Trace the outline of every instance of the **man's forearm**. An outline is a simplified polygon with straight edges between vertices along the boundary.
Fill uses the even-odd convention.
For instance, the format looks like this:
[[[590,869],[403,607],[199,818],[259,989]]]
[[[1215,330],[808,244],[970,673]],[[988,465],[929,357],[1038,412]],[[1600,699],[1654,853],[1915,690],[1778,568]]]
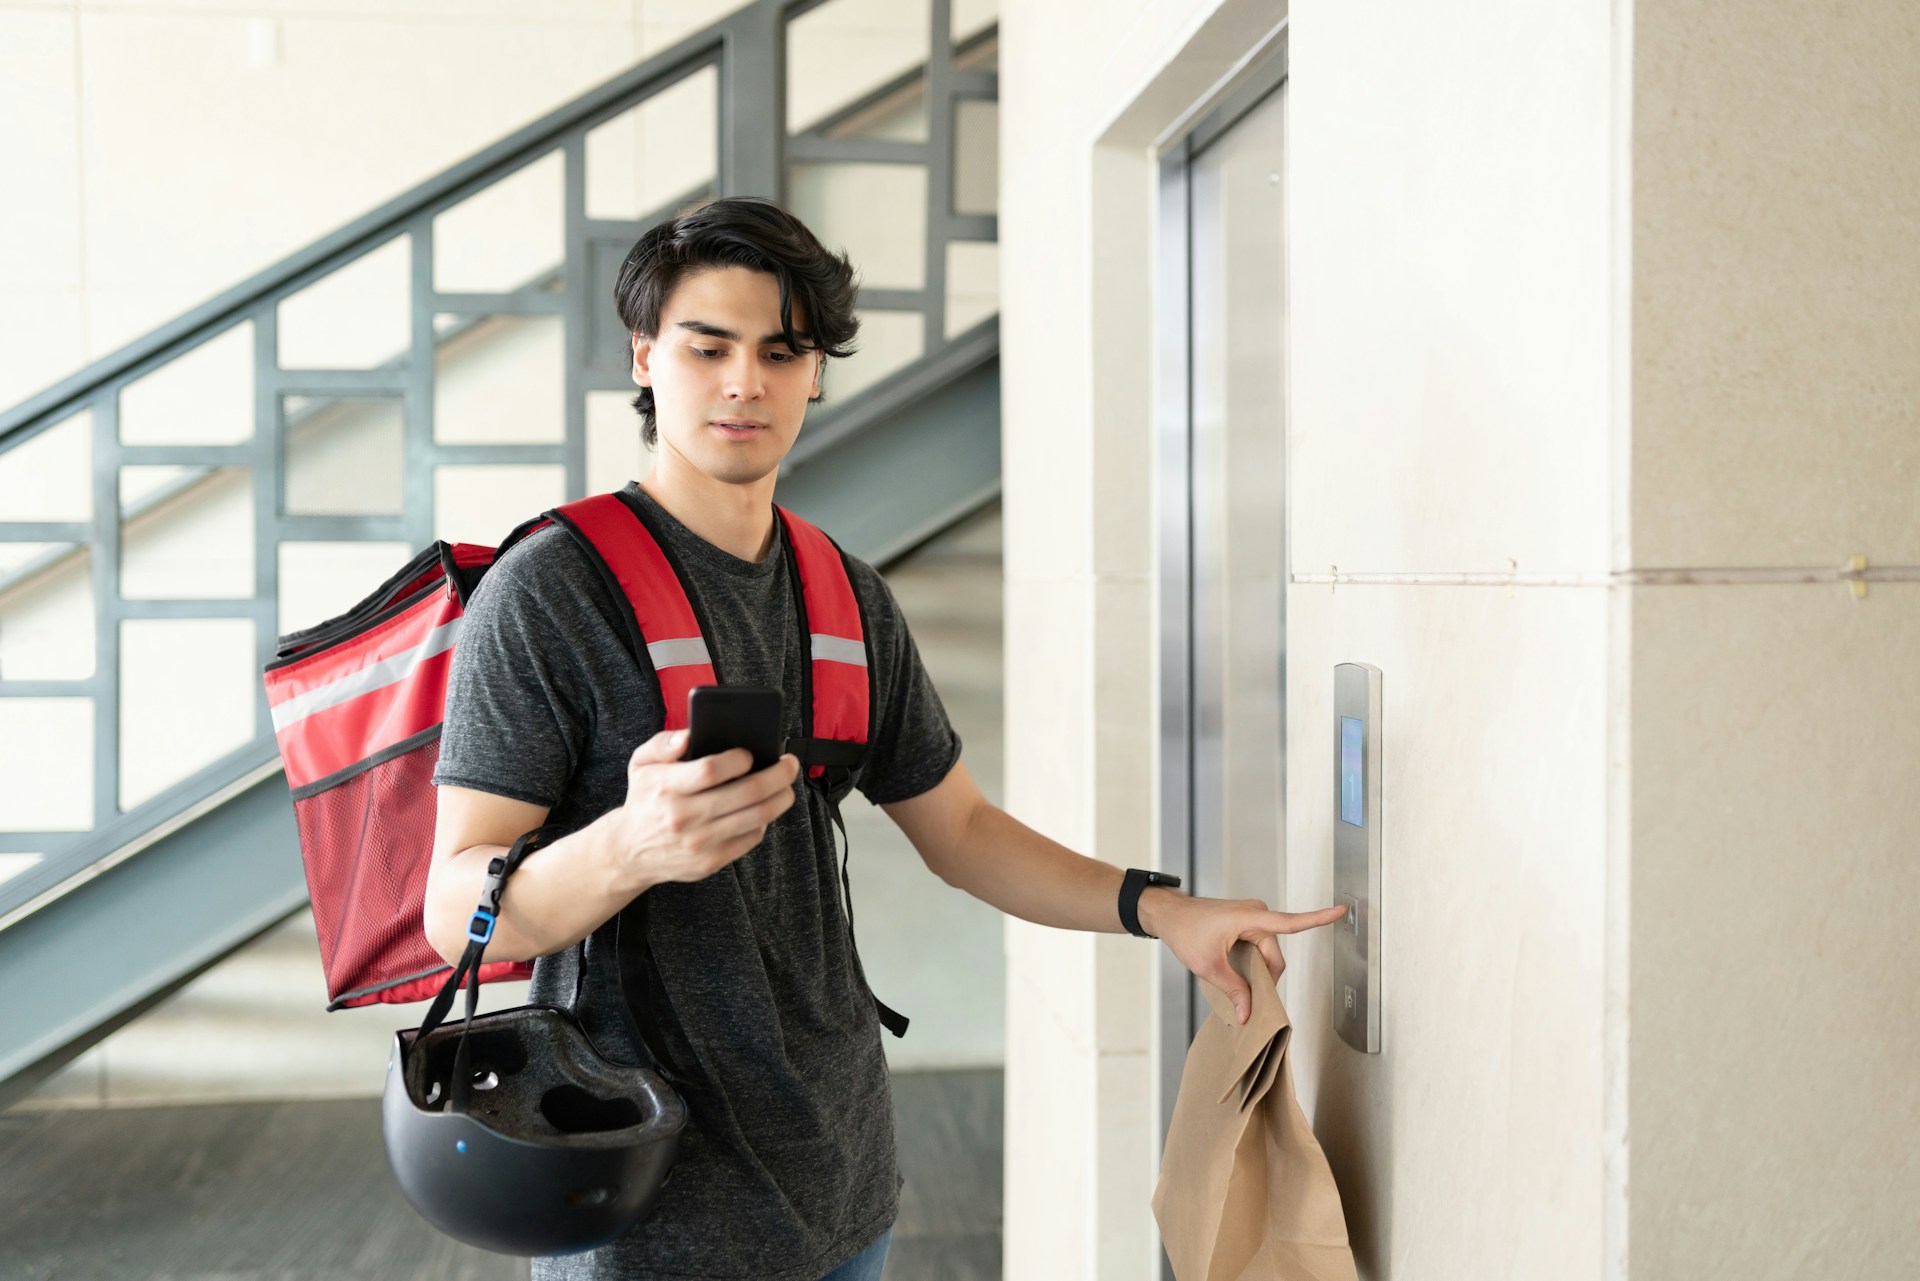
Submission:
[[[1010,915],[1051,927],[1096,932],[1125,932],[1116,908],[1125,870],[1075,852],[1024,825],[996,805],[981,804],[958,844],[943,861],[941,872],[944,880]],[[1168,901],[1182,897],[1176,889],[1149,886],[1139,897],[1139,917],[1142,928],[1157,936],[1156,917]]]
[[[507,882],[493,938],[485,953],[488,961],[528,960],[563,950],[588,935],[646,887],[616,883],[606,870],[612,864],[595,848],[608,832],[603,818],[530,854]],[[452,964],[466,947],[466,929],[483,887],[487,862],[507,852],[507,847],[482,845],[464,850],[434,872],[429,888],[425,925],[429,941]]]

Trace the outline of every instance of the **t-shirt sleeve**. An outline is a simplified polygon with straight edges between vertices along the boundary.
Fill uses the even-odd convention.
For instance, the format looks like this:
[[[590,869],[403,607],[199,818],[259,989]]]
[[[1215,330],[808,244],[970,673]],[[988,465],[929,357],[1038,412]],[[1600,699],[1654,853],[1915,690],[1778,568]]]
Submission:
[[[487,571],[466,612],[451,666],[439,757],[432,783],[470,788],[554,809],[585,751],[589,732],[588,693],[577,657],[580,647],[567,634],[567,620],[575,614],[562,603],[543,600],[543,587],[556,576],[539,572],[542,565],[573,550],[563,531],[542,531],[531,536]]]
[[[878,710],[866,760],[856,785],[867,799],[877,805],[906,800],[928,791],[944,779],[961,756],[961,742],[926,671],[904,617],[890,589],[876,571],[862,563],[856,565],[862,600],[870,605],[869,626]]]

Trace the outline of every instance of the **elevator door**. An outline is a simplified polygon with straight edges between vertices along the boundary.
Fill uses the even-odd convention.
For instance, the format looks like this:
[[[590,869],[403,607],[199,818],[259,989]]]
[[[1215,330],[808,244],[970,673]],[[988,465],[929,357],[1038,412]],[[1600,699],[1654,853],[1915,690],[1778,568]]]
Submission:
[[[1287,355],[1285,200],[1286,47],[1282,36],[1194,126],[1161,155],[1156,256],[1157,477],[1159,866],[1182,875],[1196,896],[1258,899],[1285,907],[1285,658]],[[1157,1101],[1164,1138],[1192,1038],[1210,1011],[1192,974],[1162,949],[1156,973]],[[1162,1281],[1174,1281],[1163,1252]]]
[[[1191,157],[1189,170],[1191,447],[1190,452],[1192,767],[1192,852],[1196,894],[1259,899],[1277,907],[1285,904],[1285,662],[1287,321],[1284,264],[1284,146],[1286,87],[1284,82]],[[1208,1011],[1204,1001],[1194,1001],[1190,1031]]]

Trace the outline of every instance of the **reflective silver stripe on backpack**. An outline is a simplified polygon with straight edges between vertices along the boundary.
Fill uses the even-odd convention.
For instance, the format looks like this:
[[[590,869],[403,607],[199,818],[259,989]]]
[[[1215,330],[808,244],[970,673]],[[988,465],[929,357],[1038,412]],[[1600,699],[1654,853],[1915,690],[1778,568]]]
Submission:
[[[710,655],[703,637],[692,637],[667,639],[651,643],[647,646],[649,657],[656,671],[673,667],[710,664]]]
[[[434,628],[413,648],[390,656],[323,686],[317,687],[271,708],[271,717],[277,732],[309,716],[364,694],[405,681],[419,665],[453,647],[464,622],[464,617],[456,617]]]
[[[866,649],[861,640],[825,634],[816,633],[811,636],[811,655],[814,660],[829,660],[862,667],[867,667]]]

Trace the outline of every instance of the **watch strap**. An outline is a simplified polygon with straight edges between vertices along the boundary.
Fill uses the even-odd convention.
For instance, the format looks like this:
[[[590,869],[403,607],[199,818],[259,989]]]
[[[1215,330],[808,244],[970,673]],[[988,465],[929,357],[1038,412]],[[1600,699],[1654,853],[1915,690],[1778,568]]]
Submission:
[[[1128,932],[1138,937],[1156,938],[1141,927],[1138,916],[1138,902],[1141,893],[1149,886],[1180,887],[1181,878],[1156,871],[1131,868],[1126,870],[1118,900],[1118,912],[1121,922]]]

